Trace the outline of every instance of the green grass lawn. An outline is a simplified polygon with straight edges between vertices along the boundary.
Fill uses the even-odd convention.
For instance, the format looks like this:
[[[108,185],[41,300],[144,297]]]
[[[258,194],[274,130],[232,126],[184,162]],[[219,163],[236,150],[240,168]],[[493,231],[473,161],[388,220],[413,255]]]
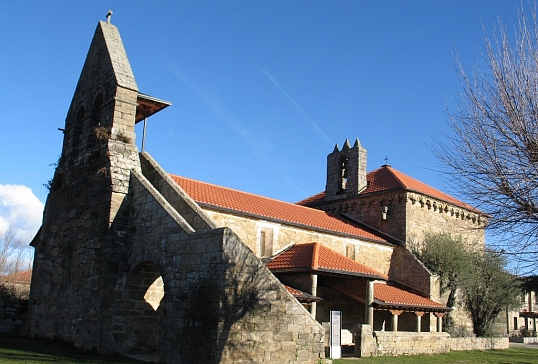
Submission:
[[[332,364],[386,364],[399,363],[406,364],[410,363],[417,364],[433,363],[438,364],[450,363],[467,364],[511,364],[518,363],[516,364],[538,363],[538,350],[534,349],[520,348],[512,348],[504,350],[472,351],[451,352],[443,354],[390,357],[367,358],[355,359],[344,359],[334,360]]]
[[[0,335],[0,363],[13,364],[56,363],[64,364],[71,363],[102,364],[143,363],[139,361],[127,358],[117,355],[99,355],[95,353],[82,352],[70,345],[57,342],[52,342],[42,341],[3,335]]]
[[[94,353],[84,353],[67,344],[57,343],[0,335],[0,363],[13,364],[58,363],[62,364],[73,363],[100,364],[141,363],[142,362],[116,355],[101,356]],[[475,364],[487,363],[492,364],[516,364],[538,363],[538,349],[512,348],[506,350],[453,352],[445,354],[370,358],[333,360],[333,364],[368,364],[415,363],[419,364],[427,363],[444,364],[442,363]]]

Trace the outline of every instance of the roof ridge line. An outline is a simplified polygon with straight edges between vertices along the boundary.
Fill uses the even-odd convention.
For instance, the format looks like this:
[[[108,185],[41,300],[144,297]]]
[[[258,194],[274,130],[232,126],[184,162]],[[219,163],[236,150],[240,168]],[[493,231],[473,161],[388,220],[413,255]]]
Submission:
[[[403,188],[407,190],[411,188],[407,185],[407,184],[403,182],[401,178],[399,178],[397,174],[395,172],[396,170],[389,166],[384,167],[387,168],[388,172],[398,181]],[[398,171],[400,174],[401,172]],[[410,178],[412,178],[411,176]]]
[[[461,200],[445,192],[426,183],[408,175],[389,166],[388,167],[390,172],[403,186],[405,190],[409,192],[418,193],[441,201],[447,203],[464,208],[475,213],[482,214],[486,214],[468,203]],[[424,192],[412,187],[405,184],[397,174],[401,174],[410,179],[421,185],[438,193],[445,197],[435,196],[431,193]]]
[[[370,233],[379,235],[385,239],[386,239],[388,243],[399,246],[405,246],[406,244],[405,242],[387,233],[383,232],[378,229],[371,226],[353,217],[346,213],[343,212],[339,214],[341,216],[357,225],[366,231]]]

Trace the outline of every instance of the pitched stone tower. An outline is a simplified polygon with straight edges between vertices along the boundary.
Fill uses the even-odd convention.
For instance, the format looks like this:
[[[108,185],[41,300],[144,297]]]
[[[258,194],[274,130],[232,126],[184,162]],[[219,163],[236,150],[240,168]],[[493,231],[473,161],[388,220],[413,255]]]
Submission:
[[[86,307],[102,307],[113,292],[121,263],[126,257],[125,239],[129,212],[129,177],[131,169],[140,169],[140,165],[134,131],[137,108],[138,89],[117,28],[107,22],[100,22],[97,27],[66,118],[62,153],[52,180],[40,232],[33,242],[36,250],[30,305],[31,314],[30,333],[39,332],[60,333],[60,338],[72,336],[73,331],[82,333],[78,339],[97,346],[100,335],[101,310],[87,310]],[[81,324],[86,326],[82,331]]]
[[[327,171],[326,196],[326,200],[329,201],[346,198],[355,197],[367,187],[366,172],[366,150],[361,145],[357,138],[352,148],[347,138],[343,147],[340,151],[337,144],[333,152],[327,156]]]

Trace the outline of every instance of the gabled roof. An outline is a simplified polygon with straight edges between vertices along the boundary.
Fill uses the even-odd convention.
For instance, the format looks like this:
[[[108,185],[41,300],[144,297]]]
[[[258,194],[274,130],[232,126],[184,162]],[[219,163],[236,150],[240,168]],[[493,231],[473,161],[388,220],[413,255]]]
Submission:
[[[389,278],[384,274],[357,262],[319,243],[315,242],[313,243],[297,244],[286,250],[275,257],[265,265],[274,273],[299,272],[313,272],[335,274],[346,276],[354,276],[386,280]]]
[[[429,196],[477,213],[481,213],[478,209],[430,186],[394,169],[390,165],[385,165],[367,174],[367,188],[358,196],[364,196],[375,193],[401,190],[410,192],[414,192]],[[325,191],[296,203],[300,205],[315,205],[324,202],[325,196]]]
[[[256,195],[179,176],[171,175],[169,176],[192,198],[199,204],[206,207],[229,212],[287,224],[312,230],[313,229],[385,243],[390,243],[386,239],[349,222],[345,219],[319,210]]]
[[[353,260],[319,243],[313,243],[297,244],[273,258],[265,265],[274,273],[287,273],[310,272],[323,273],[348,277],[361,277],[385,280],[389,279],[386,275]],[[449,311],[447,307],[430,299],[384,283],[374,283],[374,303],[376,307],[388,309],[417,309],[427,311]],[[334,288],[363,302],[365,297],[358,297],[355,291],[347,291],[347,287],[343,286]],[[291,287],[285,287],[293,294]]]
[[[380,307],[389,308],[406,308],[419,307],[425,309],[429,309],[437,311],[442,310],[448,311],[449,309],[445,305],[435,302],[430,299],[404,290],[397,287],[382,283],[374,283],[374,304]]]

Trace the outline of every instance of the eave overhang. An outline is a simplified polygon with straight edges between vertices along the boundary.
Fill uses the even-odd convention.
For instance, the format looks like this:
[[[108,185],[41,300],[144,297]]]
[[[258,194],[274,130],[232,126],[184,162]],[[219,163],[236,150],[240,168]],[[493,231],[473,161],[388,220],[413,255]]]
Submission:
[[[139,92],[137,97],[137,101],[138,105],[136,110],[135,123],[137,123],[141,121],[171,105],[171,102],[159,99]]]

